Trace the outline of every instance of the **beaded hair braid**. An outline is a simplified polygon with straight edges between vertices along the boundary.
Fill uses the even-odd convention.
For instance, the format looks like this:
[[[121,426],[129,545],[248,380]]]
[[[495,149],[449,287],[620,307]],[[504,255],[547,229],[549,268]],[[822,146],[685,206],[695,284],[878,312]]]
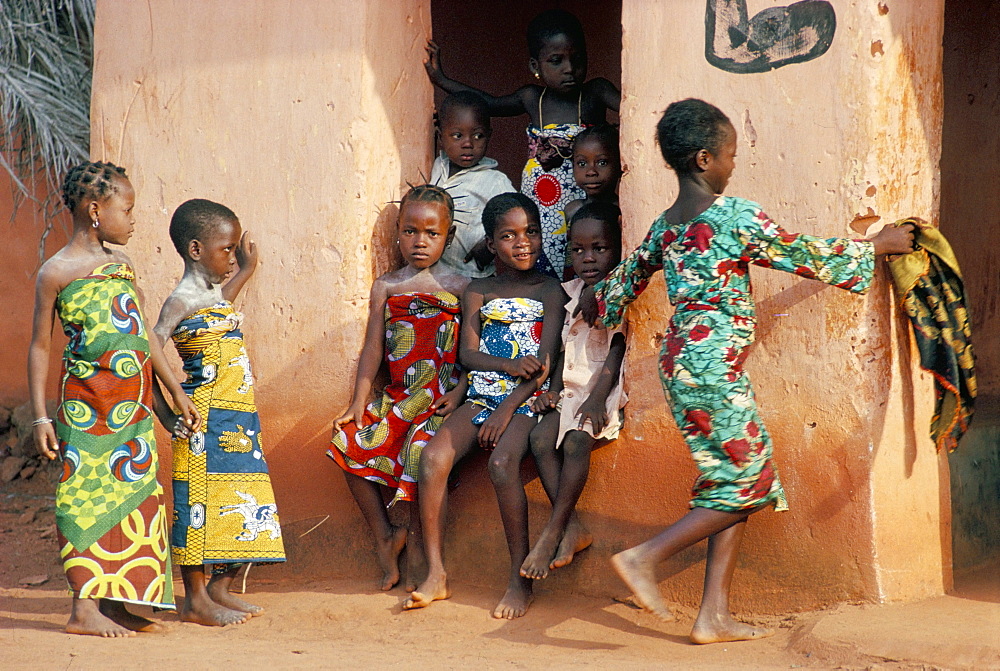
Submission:
[[[411,186],[410,190],[406,193],[400,201],[399,208],[401,213],[407,203],[412,202],[426,202],[442,204],[446,207],[449,213],[449,218],[453,219],[455,210],[454,203],[454,199],[446,189],[440,186],[432,184],[420,184],[422,185]]]
[[[70,169],[65,178],[62,187],[62,200],[69,211],[73,212],[78,204],[86,199],[102,200],[116,191],[116,186],[114,181],[116,177],[127,178],[125,168],[117,166],[111,163],[99,162],[85,162]]]

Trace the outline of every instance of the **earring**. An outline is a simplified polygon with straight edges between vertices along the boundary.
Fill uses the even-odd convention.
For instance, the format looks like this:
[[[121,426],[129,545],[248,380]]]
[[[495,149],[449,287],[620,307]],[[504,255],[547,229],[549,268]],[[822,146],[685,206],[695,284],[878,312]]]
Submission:
[[[94,219],[92,223],[92,227],[96,229],[97,228],[99,227],[100,223],[98,219]]]
[[[537,72],[535,72],[534,75],[536,79],[540,79],[540,74]]]

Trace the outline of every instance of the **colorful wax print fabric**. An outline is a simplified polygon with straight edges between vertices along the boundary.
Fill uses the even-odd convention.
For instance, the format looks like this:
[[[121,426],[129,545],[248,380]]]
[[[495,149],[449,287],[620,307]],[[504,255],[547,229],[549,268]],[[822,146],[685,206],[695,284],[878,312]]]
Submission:
[[[931,373],[935,381],[935,407],[931,422],[930,435],[937,449],[955,450],[971,422],[977,390],[971,328],[960,267],[947,239],[937,229],[924,226],[913,220],[901,220],[894,225],[913,223],[916,227],[916,248],[914,252],[896,257],[889,264],[900,301],[911,322],[922,368]]]
[[[71,282],[58,294],[56,308],[69,342],[63,354],[64,373],[61,386],[61,402],[55,423],[63,469],[56,491],[56,517],[64,569],[71,589],[78,598],[101,598],[173,609],[173,596],[162,489],[156,478],[157,458],[152,415],[152,369],[147,331],[138,305],[133,270],[126,264],[113,263],[100,266],[89,275]]]
[[[460,307],[458,297],[443,291],[432,293],[408,293],[390,296],[385,305],[385,357],[389,370],[389,383],[378,398],[366,407],[362,429],[352,422],[343,426],[333,440],[328,455],[346,471],[394,489],[392,502],[413,500],[417,490],[420,454],[423,448],[443,423],[444,417],[436,415],[431,405],[457,385],[456,371]]]
[[[227,564],[250,562],[282,562],[285,557],[278,514],[264,453],[260,423],[255,404],[253,375],[240,327],[243,317],[227,300],[197,311],[178,323],[172,337],[188,377],[181,385],[193,401],[203,420],[200,430],[185,439],[173,439],[173,479],[174,513],[171,540],[175,562],[182,565]]]
[[[838,238],[825,239],[786,233],[753,203],[739,198],[720,197],[705,212],[683,224],[669,224],[663,214],[653,224],[643,243],[596,288],[603,322],[610,327],[620,325],[625,309],[645,288],[654,272],[663,269],[669,300],[676,308],[661,349],[660,375],[672,412],[700,471],[690,504],[726,511],[747,510],[772,502],[779,511],[786,508],[784,493],[772,457],[772,444],[759,413],[743,364],[754,337],[756,324],[747,265],[752,264],[782,270],[859,293],[868,291],[874,272],[874,250],[871,242]]]
[[[585,198],[586,194],[574,181],[572,166],[572,153],[575,137],[586,128],[578,124],[551,124],[540,128],[533,126],[526,128],[529,139],[529,158],[523,170],[521,191],[538,205],[542,232],[542,253],[536,265],[539,271],[562,281],[565,276],[567,223],[564,214],[565,207],[573,200]],[[542,163],[549,164],[551,160],[557,162],[558,166],[545,170]]]
[[[544,314],[543,304],[536,300],[524,298],[497,298],[490,301],[480,309],[481,327],[479,351],[500,358],[513,359],[529,355],[537,356],[540,344]],[[468,401],[484,408],[472,420],[474,424],[481,425],[500,404],[521,382],[520,378],[499,371],[471,371],[469,375]],[[530,399],[516,409],[515,413],[535,417],[536,413],[530,408]],[[547,379],[544,386],[535,393],[533,397],[549,387]]]

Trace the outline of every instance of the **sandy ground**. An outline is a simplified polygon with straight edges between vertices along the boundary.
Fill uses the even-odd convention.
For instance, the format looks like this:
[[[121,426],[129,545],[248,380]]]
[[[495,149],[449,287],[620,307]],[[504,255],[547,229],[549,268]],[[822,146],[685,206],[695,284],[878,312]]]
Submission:
[[[174,614],[135,610],[167,625],[168,632],[115,640],[66,635],[62,630],[70,608],[53,539],[49,536],[53,525],[51,487],[43,478],[0,486],[0,669],[135,669],[146,663],[169,669],[211,669],[235,667],[254,669],[355,668],[596,668],[771,669],[1000,669],[1000,573],[995,568],[966,581],[958,593],[911,604],[879,606],[851,606],[785,617],[756,617],[752,621],[777,628],[775,637],[753,642],[696,647],[686,640],[694,612],[680,610],[680,621],[668,624],[625,604],[546,591],[543,584],[528,616],[512,622],[493,620],[489,615],[500,590],[453,584],[454,597],[422,611],[401,612],[404,591],[376,592],[372,579],[274,582],[250,576],[246,598],[267,608],[265,614],[241,626],[210,628],[179,622]],[[37,585],[21,584],[28,578]]]

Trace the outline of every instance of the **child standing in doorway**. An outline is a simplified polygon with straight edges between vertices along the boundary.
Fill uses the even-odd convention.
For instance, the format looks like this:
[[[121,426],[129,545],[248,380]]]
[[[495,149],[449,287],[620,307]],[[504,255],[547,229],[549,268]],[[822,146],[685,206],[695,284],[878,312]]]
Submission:
[[[172,339],[188,376],[183,386],[205,419],[200,431],[182,432],[174,440],[173,481],[174,517],[171,541],[173,557],[180,566],[186,594],[179,614],[183,621],[212,626],[236,625],[264,612],[260,606],[250,604],[230,592],[230,585],[244,564],[284,562],[285,558],[277,509],[264,454],[260,422],[255,405],[254,380],[241,329],[243,315],[232,304],[255,271],[258,260],[257,247],[230,208],[208,200],[194,198],[180,205],[170,219],[170,237],[185,266],[182,278],[163,306],[154,332],[164,341]]]
[[[432,166],[430,182],[447,190],[457,204],[453,221],[454,235],[441,256],[440,264],[451,271],[472,278],[486,277],[494,273],[492,256],[486,248],[486,240],[481,218],[484,205],[495,195],[515,191],[509,178],[497,168],[497,161],[485,156],[491,132],[491,119],[488,106],[480,95],[468,91],[460,91],[446,97],[437,110],[436,122],[441,152]]]
[[[576,185],[570,161],[574,139],[588,125],[607,123],[607,110],[619,111],[621,92],[608,80],[601,78],[586,80],[587,54],[583,30],[578,18],[563,10],[548,10],[536,16],[528,26],[529,69],[539,83],[527,85],[508,95],[493,96],[446,77],[442,70],[439,47],[432,41],[428,43],[425,67],[432,82],[447,92],[470,91],[483,95],[493,116],[517,116],[528,113],[529,159],[523,169],[521,191],[536,202],[540,213],[543,249],[538,261],[540,271],[562,281],[566,265],[566,221],[563,211],[569,202],[587,195]]]
[[[528,438],[537,416],[529,401],[542,390],[549,366],[557,351],[566,298],[558,282],[535,269],[542,239],[536,204],[521,193],[494,196],[484,208],[483,221],[491,251],[496,255],[497,276],[471,281],[462,299],[461,362],[469,372],[468,400],[448,418],[422,453],[420,465],[421,518],[428,561],[428,577],[403,605],[404,609],[418,609],[450,596],[442,554],[448,476],[457,462],[477,447],[490,451],[489,472],[497,496],[511,560],[507,590],[492,613],[494,618],[513,619],[524,615],[532,599],[532,581],[518,573],[529,550],[527,500],[520,476],[520,465],[529,448]]]
[[[171,610],[174,605],[162,489],[156,478],[158,464],[151,412],[154,408],[164,427],[197,430],[202,419],[169,369],[159,343],[148,338],[131,261],[124,253],[106,245],[126,245],[134,229],[135,192],[123,169],[110,163],[88,162],[70,169],[62,185],[62,200],[74,219],[71,241],[43,265],[38,274],[28,374],[34,416],[34,442],[45,458],[62,460],[62,475],[56,489],[56,519],[64,569],[74,600],[66,632],[109,637],[133,636],[138,631],[156,631],[158,624],[127,611],[126,604],[144,604]],[[55,418],[46,417],[45,394],[52,329],[57,315],[69,340],[64,353],[59,412]],[[153,378],[154,373],[168,390],[181,415],[170,412]]]
[[[755,335],[755,317],[748,270],[749,263],[793,273],[858,293],[865,293],[872,283],[875,255],[911,252],[913,227],[886,228],[869,241],[787,234],[753,202],[722,195],[736,164],[737,133],[726,114],[702,100],[688,99],[670,105],[656,126],[662,156],[677,175],[680,189],[676,201],[657,218],[644,240],[603,282],[581,296],[581,311],[590,322],[599,315],[608,328],[620,324],[627,306],[645,289],[655,271],[663,270],[670,302],[676,307],[659,358],[661,380],[674,416],[701,474],[694,484],[690,511],[655,537],[612,558],[615,569],[642,605],[665,620],[673,619],[657,587],[655,565],[703,539],[709,539],[705,584],[701,607],[690,636],[695,644],[755,639],[774,632],[735,621],[729,610],[729,588],[749,515],[772,504],[778,510],[787,509],[784,493],[772,457],[772,442],[760,417],[743,363]]]
[[[530,435],[531,448],[543,486],[552,504],[552,515],[520,569],[521,576],[536,579],[546,578],[550,570],[568,565],[576,554],[591,545],[592,537],[573,513],[588,478],[591,452],[597,442],[615,440],[622,425],[622,409],[627,399],[623,389],[626,329],[622,327],[609,329],[600,324],[590,326],[574,312],[583,288],[594,286],[612,271],[621,259],[621,213],[617,206],[603,200],[580,207],[570,224],[569,255],[576,277],[562,285],[570,299],[562,332],[563,350],[560,364],[555,366],[550,388],[534,400],[536,410],[545,415]]]
[[[466,380],[456,375],[459,328],[459,298],[470,280],[438,262],[455,230],[452,224],[453,201],[449,193],[438,185],[415,186],[402,198],[397,226],[399,249],[407,265],[376,279],[371,290],[367,330],[356,374],[354,391],[348,410],[335,420],[332,447],[327,453],[343,470],[346,482],[375,538],[378,562],[382,572],[379,589],[390,590],[399,580],[398,557],[407,546],[407,589],[412,591],[422,557],[419,548],[420,513],[415,501],[421,451],[440,427],[445,417],[464,401]],[[381,486],[393,489],[391,505],[398,501],[410,502],[410,529],[392,526],[382,497]],[[384,361],[388,368],[389,383],[375,401],[368,403],[376,376]]]

